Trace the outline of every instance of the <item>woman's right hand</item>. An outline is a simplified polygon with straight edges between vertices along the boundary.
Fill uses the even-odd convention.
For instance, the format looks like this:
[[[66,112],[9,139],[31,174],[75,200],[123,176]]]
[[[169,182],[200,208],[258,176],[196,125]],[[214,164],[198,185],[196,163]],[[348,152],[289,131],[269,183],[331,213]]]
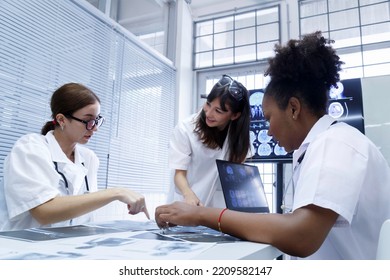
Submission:
[[[185,202],[188,204],[198,206],[203,206],[203,205],[200,200],[192,190],[189,184],[186,175],[187,177],[187,171],[185,170],[181,170],[177,169],[179,170],[175,170],[174,181],[176,186],[183,197]]]
[[[191,192],[189,193],[184,195],[184,201],[188,204],[196,206],[203,206],[201,202],[197,196],[196,197],[195,193]]]
[[[144,212],[147,218],[150,219],[150,218],[146,205],[144,196],[138,193],[126,188],[118,188],[119,192],[118,200],[126,204],[128,208],[129,212],[128,213],[132,215],[139,214],[137,213]]]
[[[199,226],[198,215],[199,211],[204,208],[193,206],[183,202],[177,201],[173,203],[168,205],[162,205],[157,207],[155,211],[155,218],[157,225],[161,228],[166,228],[169,226],[174,226],[178,225],[187,226]]]

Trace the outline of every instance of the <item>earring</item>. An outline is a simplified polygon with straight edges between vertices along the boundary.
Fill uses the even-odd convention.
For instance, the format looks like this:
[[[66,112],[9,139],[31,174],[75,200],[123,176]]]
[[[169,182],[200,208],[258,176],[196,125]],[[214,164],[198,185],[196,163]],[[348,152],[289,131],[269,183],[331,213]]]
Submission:
[[[64,130],[64,126],[62,124],[61,126],[61,130],[63,131]]]

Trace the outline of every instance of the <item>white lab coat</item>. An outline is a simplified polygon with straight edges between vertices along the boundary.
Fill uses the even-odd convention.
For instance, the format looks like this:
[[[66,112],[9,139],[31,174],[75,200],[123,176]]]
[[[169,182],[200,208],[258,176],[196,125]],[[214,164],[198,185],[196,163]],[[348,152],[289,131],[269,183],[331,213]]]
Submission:
[[[59,195],[78,195],[86,192],[86,187],[85,176],[87,176],[89,190],[92,192],[97,190],[97,172],[99,164],[99,160],[93,151],[81,145],[77,145],[75,149],[75,162],[70,161],[63,152],[55,138],[52,130],[44,136],[37,134],[28,134],[21,137],[14,145],[10,153],[6,158],[4,162],[4,189],[2,194],[6,202],[6,206],[2,210],[7,212],[8,219],[0,221],[0,230],[12,230],[36,227],[42,226],[31,216],[29,210],[50,200]],[[79,224],[89,222],[92,217],[92,213],[71,220],[44,226],[64,226],[72,224]],[[63,178],[56,170],[53,162],[57,162],[58,166],[58,171],[63,173],[68,183],[68,188],[65,187],[65,182]]]
[[[302,153],[306,150],[305,156],[299,167],[299,173],[295,181],[296,186],[293,205],[293,210],[311,204],[330,209],[339,214],[339,218],[319,250],[308,259],[375,259],[379,233],[382,223],[390,217],[390,170],[387,162],[374,144],[356,129],[342,122],[331,125],[334,119],[326,115],[315,124],[298,150],[294,154],[293,159],[294,165]]]
[[[198,135],[194,132],[195,124],[198,113],[197,113],[179,123],[175,128],[169,144],[169,167],[174,170],[187,170],[187,179],[191,188],[204,206],[217,207],[226,207],[216,165],[216,159],[224,159],[227,152],[227,145],[228,139],[226,139],[222,149],[211,149],[206,147],[199,139]],[[168,203],[174,201],[183,201],[184,199],[180,192],[172,182],[170,186],[170,190],[168,196]]]

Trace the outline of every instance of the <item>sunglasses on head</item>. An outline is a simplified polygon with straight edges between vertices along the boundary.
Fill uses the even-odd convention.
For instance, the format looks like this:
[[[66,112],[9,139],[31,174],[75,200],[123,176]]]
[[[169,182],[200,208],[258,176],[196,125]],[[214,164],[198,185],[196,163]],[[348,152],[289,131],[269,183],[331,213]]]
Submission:
[[[221,79],[216,84],[222,87],[229,86],[228,89],[229,93],[235,100],[240,101],[242,100],[244,96],[244,92],[242,86],[239,82],[236,81],[228,75],[224,74]]]

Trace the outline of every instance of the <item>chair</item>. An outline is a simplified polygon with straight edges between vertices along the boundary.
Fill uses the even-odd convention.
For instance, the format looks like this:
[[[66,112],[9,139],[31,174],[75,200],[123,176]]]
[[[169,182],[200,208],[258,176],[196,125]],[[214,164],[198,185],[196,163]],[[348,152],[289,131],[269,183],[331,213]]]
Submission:
[[[377,252],[376,259],[379,260],[390,260],[390,219],[388,219],[382,224],[380,232],[379,237]]]

